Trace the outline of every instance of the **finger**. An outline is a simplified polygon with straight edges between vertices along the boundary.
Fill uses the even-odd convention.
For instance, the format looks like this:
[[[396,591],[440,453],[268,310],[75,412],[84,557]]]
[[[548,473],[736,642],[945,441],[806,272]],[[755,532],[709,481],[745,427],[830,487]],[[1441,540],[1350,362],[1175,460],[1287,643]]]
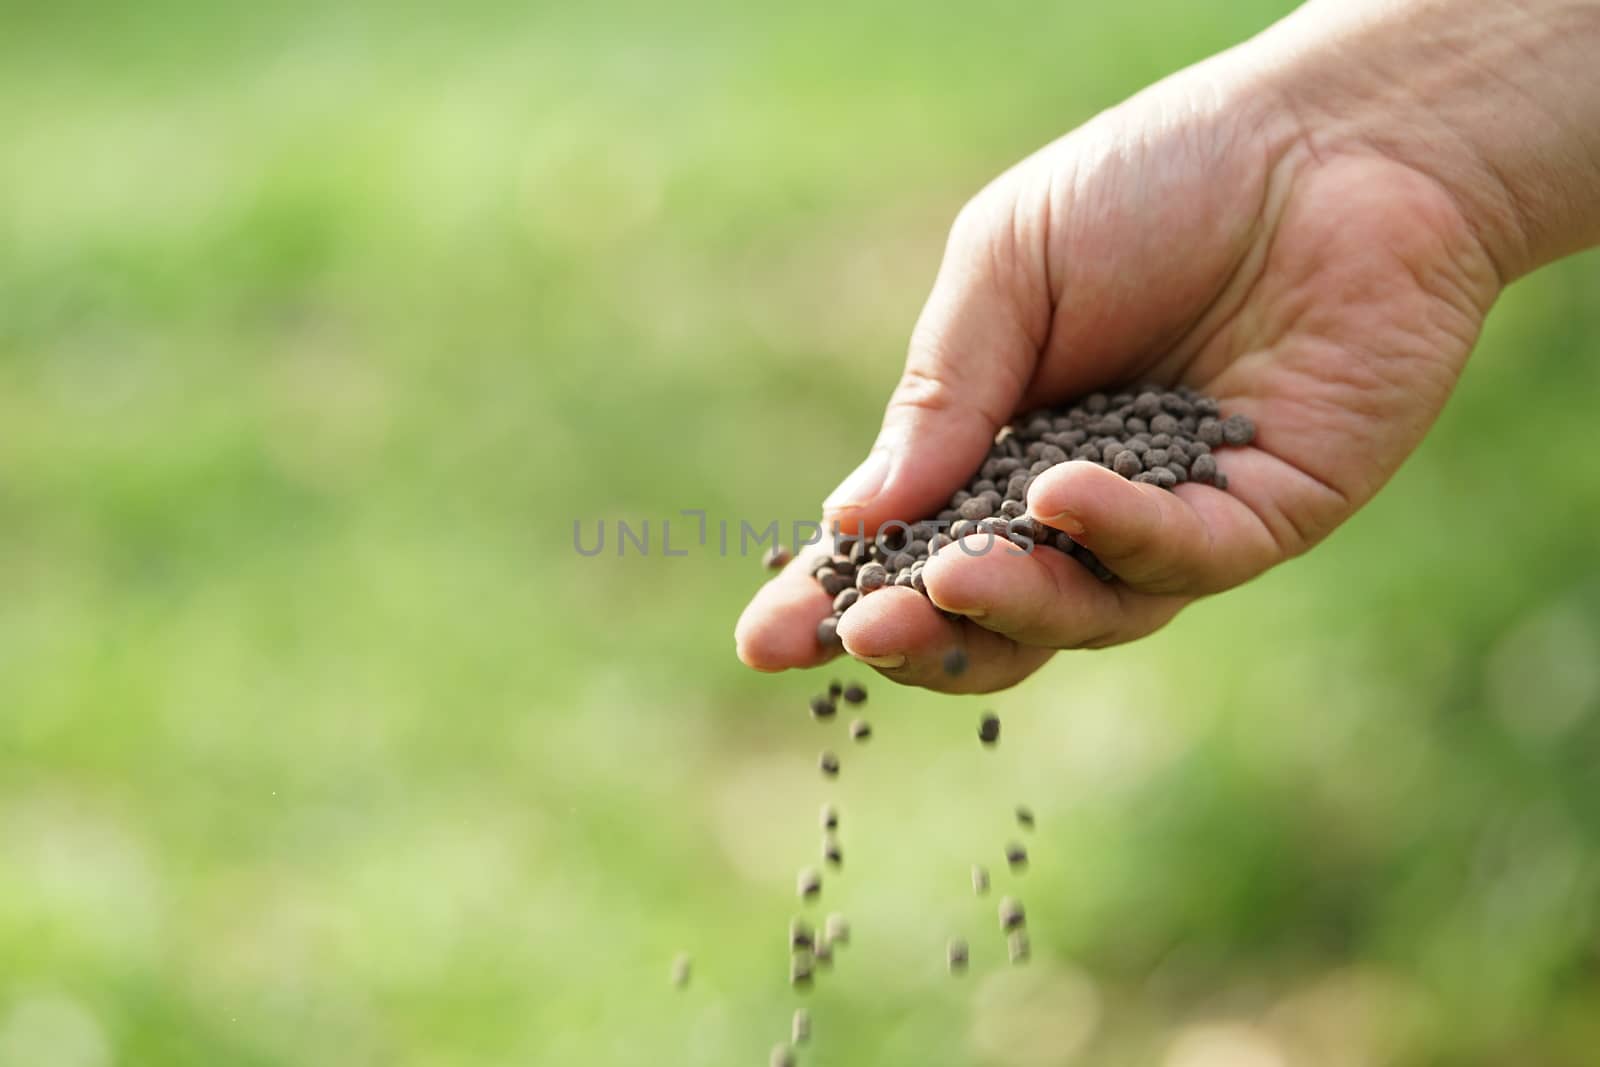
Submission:
[[[735,630],[737,656],[748,666],[759,671],[771,672],[815,666],[834,658],[841,652],[838,647],[825,648],[819,644],[816,634],[818,624],[832,613],[832,600],[812,576],[812,569],[821,552],[819,547],[801,553],[756,593],[741,615]]]
[[[852,532],[861,524],[869,534],[888,519],[911,521],[933,514],[980,464],[999,427],[1012,416],[1032,373],[1049,324],[1050,302],[1040,258],[1028,250],[1042,242],[1042,231],[1018,234],[1016,201],[1008,196],[990,192],[973,201],[954,227],[935,286],[914,330],[904,372],[889,401],[880,431],[866,460],[829,495],[823,505],[825,518]]]
[[[1186,597],[1140,594],[1121,584],[1098,581],[1081,563],[1054,549],[1038,545],[1028,554],[1002,541],[984,551],[984,538],[970,537],[939,552],[922,572],[928,593],[939,608],[960,614],[979,626],[1023,645],[1062,649],[1105,647],[1143,637],[1168,622],[1187,602]]]
[[[1132,481],[1089,461],[1073,461],[1045,470],[1029,488],[1029,513],[1090,549],[1111,572],[1137,591],[1197,595],[1232,587],[1265,569],[1279,554],[1272,536],[1253,511],[1238,499],[1211,486],[1185,482],[1174,491]]]
[[[1021,647],[1011,640],[970,623],[946,619],[923,595],[904,587],[892,587],[865,597],[845,612],[840,624],[840,635],[848,652],[894,681],[950,693],[990,692],[1016,684],[1048,660],[1052,650]],[[965,669],[953,675],[947,668],[947,654],[957,648],[965,653]]]

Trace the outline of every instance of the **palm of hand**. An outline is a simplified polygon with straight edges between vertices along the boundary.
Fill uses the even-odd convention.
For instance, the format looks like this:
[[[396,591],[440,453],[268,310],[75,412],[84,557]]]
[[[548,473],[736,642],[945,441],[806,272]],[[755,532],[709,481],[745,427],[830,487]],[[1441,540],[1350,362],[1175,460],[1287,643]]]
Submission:
[[[962,215],[948,256],[966,263],[958,284],[1006,307],[1006,320],[990,334],[1020,338],[942,380],[958,389],[983,377],[1015,383],[992,394],[987,415],[996,425],[1015,412],[1110,385],[1145,380],[1185,382],[1254,419],[1260,431],[1252,448],[1224,453],[1230,493],[1190,484],[1172,493],[1128,483],[1090,464],[1067,464],[1038,479],[1029,508],[1094,549],[1120,580],[1102,587],[1065,557],[1045,552],[1023,559],[941,552],[925,573],[938,605],[967,617],[952,623],[909,590],[889,590],[862,601],[840,624],[847,648],[896,679],[943,689],[984,690],[1010,685],[1043,663],[1053,649],[1119,643],[1158,629],[1195,596],[1234,586],[1315,544],[1375,493],[1417,444],[1448,398],[1498,286],[1490,264],[1449,197],[1426,176],[1360,147],[1323,145],[1278,123],[1248,124],[1200,114],[1179,84],[1134,99],[1004,175]],[[741,623],[741,654],[758,666],[798,666],[816,660],[816,649],[761,640],[779,623],[804,633],[827,609],[801,577],[784,576],[758,598]],[[949,283],[944,273],[918,331],[898,402],[936,411],[947,402],[919,358],[945,361],[971,339],[943,335],[937,305]],[[917,515],[955,487],[937,480],[861,512],[870,527],[897,507]],[[941,651],[955,642],[969,648],[975,669],[954,680],[937,668]]]

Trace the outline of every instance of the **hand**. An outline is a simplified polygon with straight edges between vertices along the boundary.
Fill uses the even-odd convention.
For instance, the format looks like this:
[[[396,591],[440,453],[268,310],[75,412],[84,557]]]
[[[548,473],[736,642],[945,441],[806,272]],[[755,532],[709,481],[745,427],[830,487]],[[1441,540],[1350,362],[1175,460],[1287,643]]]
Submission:
[[[1187,482],[1172,492],[1131,482],[1090,463],[1066,463],[1039,476],[1029,492],[1029,512],[1092,549],[1117,579],[1104,585],[1067,556],[1048,550],[968,556],[952,545],[928,563],[924,576],[932,605],[910,589],[890,588],[863,598],[838,627],[847,651],[895,680],[951,691],[987,691],[1015,684],[1060,649],[1107,646],[1150,634],[1198,596],[1230,588],[1313,546],[1371,498],[1416,446],[1446,402],[1502,283],[1508,258],[1488,236],[1498,218],[1474,218],[1466,205],[1496,203],[1491,190],[1464,190],[1417,161],[1442,133],[1417,123],[1406,136],[1361,136],[1344,120],[1325,119],[1287,84],[1306,84],[1308,69],[1286,77],[1266,38],[1162,82],[1026,160],[978,195],[960,214],[877,441],[866,461],[826,500],[823,513],[848,528],[929,517],[972,475],[998,427],[1016,413],[1105,387],[1146,381],[1187,383],[1256,421],[1254,446],[1217,453],[1229,492]],[[813,634],[830,605],[801,558],[757,595],[737,626],[738,654],[757,670],[810,666],[828,659]],[[957,678],[941,670],[945,651],[965,646],[971,667]]]

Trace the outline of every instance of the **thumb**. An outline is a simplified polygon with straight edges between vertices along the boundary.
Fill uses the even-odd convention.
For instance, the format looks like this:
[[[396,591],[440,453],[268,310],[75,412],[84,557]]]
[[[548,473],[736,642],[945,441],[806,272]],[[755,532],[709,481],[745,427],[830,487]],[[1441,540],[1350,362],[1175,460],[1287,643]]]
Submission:
[[[912,522],[934,515],[979,466],[997,431],[1014,413],[1032,377],[1050,319],[1051,303],[1045,277],[1043,229],[1022,225],[1015,199],[984,193],[965,208],[953,228],[934,288],[913,332],[905,370],[890,399],[881,429],[868,456],[823,502],[824,519],[854,533],[858,524],[869,534],[890,519]]]

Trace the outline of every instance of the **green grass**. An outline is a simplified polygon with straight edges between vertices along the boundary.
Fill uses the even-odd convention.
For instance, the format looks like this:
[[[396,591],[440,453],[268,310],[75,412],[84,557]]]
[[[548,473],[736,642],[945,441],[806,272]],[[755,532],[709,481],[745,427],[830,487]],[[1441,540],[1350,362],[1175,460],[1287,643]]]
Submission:
[[[806,514],[868,442],[955,209],[993,173],[1142,84],[1262,28],[1287,5],[822,5],[271,5],[253,10],[160,0],[142,5],[10,5],[0,47],[0,763],[0,1066],[130,1064],[760,1064],[792,1010],[780,938],[824,795],[843,803],[849,868],[825,897],[853,917],[857,940],[813,998],[815,1065],[1237,1064],[1266,1042],[1297,1064],[1584,1064],[1600,1040],[1600,788],[1600,570],[1593,548],[1600,496],[1588,431],[1600,385],[1600,261],[1584,256],[1521,283],[1507,296],[1439,429],[1381,498],[1318,552],[1124,650],[1071,656],[997,699],[1007,742],[988,758],[971,741],[978,703],[872,686],[876,740],[825,790],[803,701],[824,678],[748,674],[732,659],[731,622],[760,575],[751,559],[576,557],[573,518],[660,522],[688,507],[731,519]],[[996,850],[1017,799],[1040,812],[1027,886],[1036,962],[1019,975],[1001,965],[991,908],[964,890],[972,856]],[[973,938],[974,975],[954,984],[941,973],[945,937]],[[668,989],[667,966],[683,948],[697,958],[690,991]]]

